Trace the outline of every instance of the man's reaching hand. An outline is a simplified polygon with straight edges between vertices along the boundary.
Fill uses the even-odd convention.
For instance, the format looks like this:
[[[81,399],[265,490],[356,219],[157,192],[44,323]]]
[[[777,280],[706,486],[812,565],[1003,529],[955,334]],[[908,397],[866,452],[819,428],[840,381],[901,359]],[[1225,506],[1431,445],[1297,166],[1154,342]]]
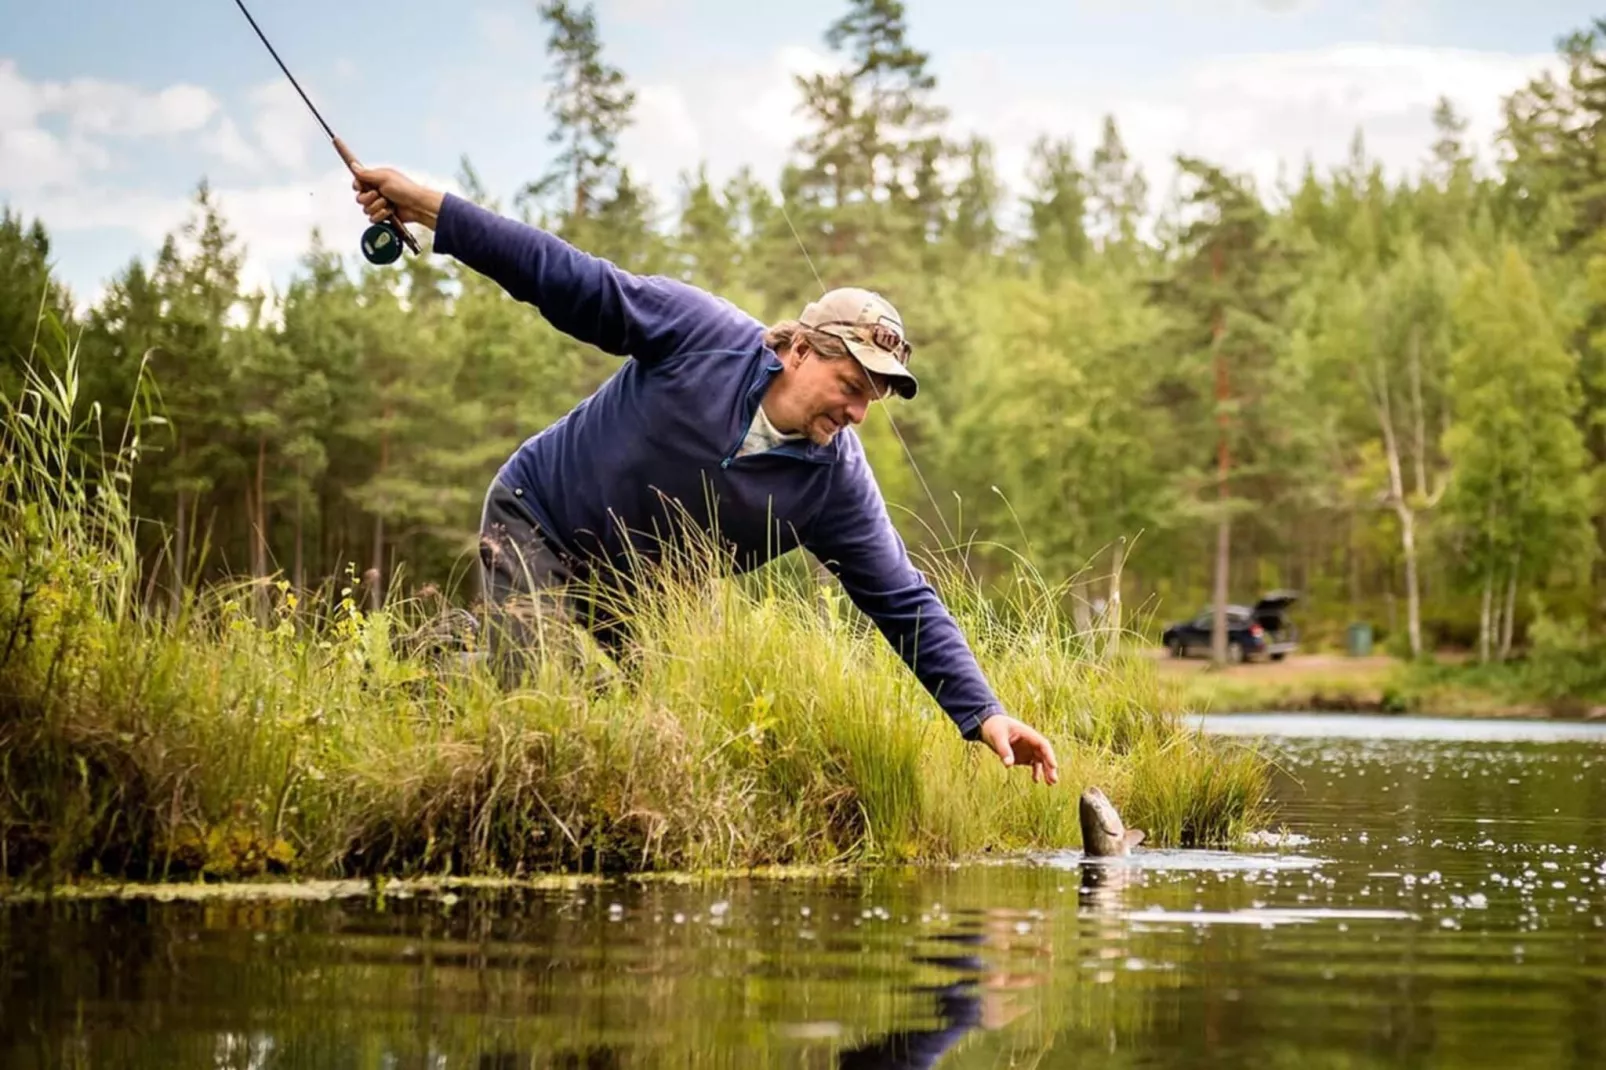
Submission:
[[[1058,781],[1057,762],[1052,747],[1046,738],[1029,726],[1005,714],[996,714],[983,721],[980,731],[981,738],[992,748],[1006,767],[1030,765],[1034,781],[1053,785]]]

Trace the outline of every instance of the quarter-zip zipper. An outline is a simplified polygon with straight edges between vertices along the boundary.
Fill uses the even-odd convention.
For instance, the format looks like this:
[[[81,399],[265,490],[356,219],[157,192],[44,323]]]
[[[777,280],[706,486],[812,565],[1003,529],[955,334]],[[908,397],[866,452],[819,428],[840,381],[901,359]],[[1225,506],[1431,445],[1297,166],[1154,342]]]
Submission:
[[[738,458],[737,453],[746,437],[761,400],[764,389],[768,383],[781,368],[778,362],[772,361],[764,367],[760,378],[750,386],[745,399],[747,403],[744,407],[744,417],[738,430],[736,439],[728,449],[720,464],[722,470],[728,469]],[[829,459],[809,453],[807,447],[801,449],[787,444],[783,444],[766,451],[767,455],[777,453],[818,464],[829,464]]]

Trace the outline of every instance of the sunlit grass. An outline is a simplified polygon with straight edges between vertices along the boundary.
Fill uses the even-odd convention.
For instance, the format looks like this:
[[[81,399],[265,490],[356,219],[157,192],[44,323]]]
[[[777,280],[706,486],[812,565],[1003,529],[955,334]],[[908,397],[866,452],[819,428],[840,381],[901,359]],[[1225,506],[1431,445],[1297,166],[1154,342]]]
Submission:
[[[22,396],[4,400],[0,598],[0,872],[64,879],[101,873],[142,880],[281,872],[310,877],[428,873],[519,874],[555,870],[709,868],[944,859],[980,852],[1077,846],[1076,793],[1097,782],[1156,843],[1225,843],[1262,820],[1267,765],[1240,746],[1183,728],[1178,694],[1143,658],[1125,653],[1119,625],[1080,635],[1059,614],[1063,591],[1026,570],[1001,603],[940,563],[932,568],[1010,711],[1051,736],[1060,756],[1062,784],[1050,790],[963,740],[887,645],[831,587],[723,574],[710,554],[680,562],[648,578],[630,605],[640,650],[628,672],[603,679],[548,658],[519,689],[504,690],[478,665],[406,652],[395,644],[438,607],[407,599],[365,612],[348,589],[293,593],[284,583],[187,589],[176,614],[146,611],[127,495],[137,462],[143,408],[106,455],[96,411],[81,412],[71,351],[59,375],[36,367]]]

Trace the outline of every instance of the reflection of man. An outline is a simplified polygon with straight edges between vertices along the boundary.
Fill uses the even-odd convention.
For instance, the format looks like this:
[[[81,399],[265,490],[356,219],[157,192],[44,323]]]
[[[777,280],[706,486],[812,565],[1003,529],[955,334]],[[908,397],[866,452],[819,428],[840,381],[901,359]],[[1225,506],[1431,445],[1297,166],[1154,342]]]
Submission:
[[[932,1067],[970,1031],[979,1027],[986,1030],[1000,1029],[1025,1012],[1025,1007],[1012,1004],[1008,992],[1035,986],[1041,978],[1033,975],[1017,975],[991,969],[975,952],[960,955],[916,956],[913,961],[975,976],[943,985],[917,987],[915,991],[935,993],[941,1026],[931,1030],[904,1030],[890,1033],[863,1046],[839,1054],[838,1066],[844,1070],[856,1068],[886,1070],[924,1070]],[[980,947],[990,942],[985,932],[963,932],[941,935],[936,939]],[[989,930],[997,930],[996,918],[987,923]]]
[[[891,1033],[867,1045],[841,1054],[837,1065],[844,1070],[912,1070],[931,1067],[967,1033],[982,1024],[983,1008],[975,980],[965,980],[937,988],[937,1011],[944,1025],[935,1030],[910,1030]]]
[[[637,556],[654,561],[672,538],[711,531],[731,547],[738,568],[752,568],[801,545],[831,570],[968,740],[985,742],[1006,766],[1026,765],[1036,781],[1057,782],[1054,751],[1043,735],[1004,712],[952,616],[910,559],[893,525],[858,438],[848,429],[864,420],[869,404],[894,392],[911,399],[917,390],[901,316],[882,296],[856,288],[832,290],[791,320],[766,327],[720,298],[673,279],[636,276],[548,234],[382,168],[356,171],[357,200],[375,222],[392,216],[435,229],[435,248],[488,277],[575,339],[632,360],[558,422],[526,441],[503,466],[487,493],[481,538],[487,601],[497,608],[498,633],[535,632],[553,590],[601,573],[628,577]]]

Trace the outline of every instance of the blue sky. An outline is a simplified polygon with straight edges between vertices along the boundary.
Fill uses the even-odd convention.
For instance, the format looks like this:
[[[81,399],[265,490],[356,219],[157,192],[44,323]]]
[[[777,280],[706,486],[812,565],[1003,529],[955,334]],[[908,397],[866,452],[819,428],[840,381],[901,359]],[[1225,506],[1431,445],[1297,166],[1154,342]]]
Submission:
[[[1428,117],[1440,91],[1455,99],[1487,160],[1501,96],[1552,60],[1558,36],[1590,25],[1591,9],[1577,2],[1257,0],[1002,0],[986,4],[915,0],[906,5],[914,45],[928,51],[955,130],[978,129],[994,141],[1003,178],[1018,186],[1027,146],[1038,132],[1073,137],[1084,159],[1104,114],[1113,112],[1157,199],[1164,196],[1171,153],[1186,148],[1272,182],[1280,163],[1296,170],[1307,156],[1324,165],[1342,159],[1358,126],[1375,156],[1396,172],[1419,164],[1432,138]],[[232,0],[0,0],[0,201],[51,229],[59,274],[87,301],[134,256],[147,258],[186,214],[188,198],[203,175],[215,186],[248,252],[247,278],[256,285],[283,285],[316,224],[336,248],[354,248],[363,223],[335,154]],[[367,162],[390,163],[449,187],[464,154],[503,202],[547,163],[544,33],[534,0],[463,0],[457,7],[404,0],[246,0],[254,16],[331,125]],[[831,63],[822,33],[846,3],[780,5],[719,0],[597,0],[605,52],[639,91],[637,122],[623,142],[626,159],[672,209],[677,177],[706,159],[716,179],[745,163],[770,181],[799,129],[789,76]]]

